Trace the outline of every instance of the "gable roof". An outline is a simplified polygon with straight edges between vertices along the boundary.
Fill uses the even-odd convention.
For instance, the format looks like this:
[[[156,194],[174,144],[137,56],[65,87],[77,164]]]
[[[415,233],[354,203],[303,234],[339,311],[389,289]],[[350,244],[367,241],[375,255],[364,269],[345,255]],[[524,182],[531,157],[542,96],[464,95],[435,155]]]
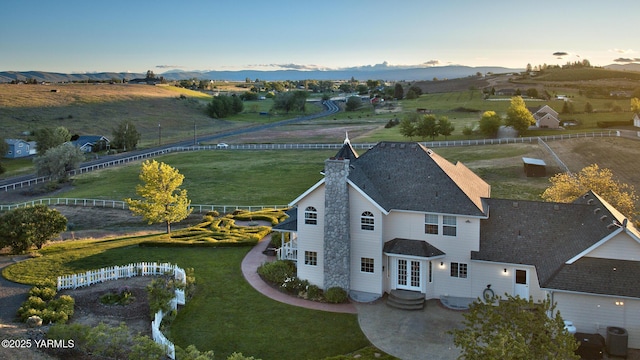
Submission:
[[[548,281],[544,284],[544,288],[562,291],[580,292],[585,293],[629,297],[640,298],[640,287],[637,286],[640,269],[640,261],[635,261],[587,257],[583,257],[574,263],[569,265],[565,265]]]
[[[418,143],[396,142],[380,142],[361,156],[351,161],[349,181],[385,210],[403,210],[485,217],[486,213],[482,198],[490,196],[490,186],[483,180],[461,163],[455,165]]]
[[[489,219],[481,220],[480,231],[480,251],[472,251],[471,258],[475,260],[532,265],[536,267],[540,285],[544,286],[567,261],[617,230],[617,226],[611,227],[612,213],[596,199],[591,204],[571,203],[559,203],[497,199],[486,199],[490,214]],[[600,220],[604,214],[607,218]],[[595,211],[596,207],[602,210]]]

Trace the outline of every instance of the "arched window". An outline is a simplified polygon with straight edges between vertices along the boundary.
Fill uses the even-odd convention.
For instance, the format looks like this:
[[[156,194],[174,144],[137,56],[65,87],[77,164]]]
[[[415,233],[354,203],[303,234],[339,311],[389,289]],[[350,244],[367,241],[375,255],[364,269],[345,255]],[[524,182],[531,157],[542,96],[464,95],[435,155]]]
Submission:
[[[305,221],[305,224],[316,225],[317,225],[317,212],[316,208],[310,206],[305,209],[304,217]]]
[[[367,211],[366,211],[362,213],[361,218],[361,229],[364,230],[368,230],[373,231],[374,229],[374,216],[371,212]]]

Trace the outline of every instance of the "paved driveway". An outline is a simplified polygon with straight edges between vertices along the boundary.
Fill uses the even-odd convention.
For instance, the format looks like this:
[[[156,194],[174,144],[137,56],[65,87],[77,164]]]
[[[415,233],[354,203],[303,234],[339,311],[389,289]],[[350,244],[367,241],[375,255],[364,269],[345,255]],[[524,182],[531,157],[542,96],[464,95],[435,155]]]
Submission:
[[[448,309],[442,306],[439,300],[428,300],[424,309],[417,311],[401,310],[389,307],[381,299],[369,304],[356,303],[359,324],[363,332],[372,343],[381,350],[389,354],[404,360],[454,360],[460,355],[460,351],[453,345],[453,336],[446,332],[451,329],[462,328],[462,312]]]

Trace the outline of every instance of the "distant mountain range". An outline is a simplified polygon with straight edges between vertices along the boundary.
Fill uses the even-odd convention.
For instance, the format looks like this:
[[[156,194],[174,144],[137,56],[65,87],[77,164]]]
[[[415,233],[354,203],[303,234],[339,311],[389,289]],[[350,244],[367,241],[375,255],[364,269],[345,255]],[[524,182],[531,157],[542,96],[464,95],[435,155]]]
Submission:
[[[169,81],[190,79],[240,81],[244,81],[248,78],[252,81],[257,79],[269,81],[314,79],[315,80],[347,80],[353,78],[364,81],[371,79],[393,81],[403,80],[412,81],[440,79],[452,79],[473,76],[479,73],[485,74],[490,73],[498,74],[524,71],[524,69],[497,67],[473,67],[457,65],[445,66],[403,68],[388,66],[375,66],[352,68],[337,70],[281,70],[265,71],[251,70],[229,71],[193,71],[171,70],[155,76],[162,76]],[[113,79],[128,80],[145,77],[146,73],[111,72],[74,74],[70,74],[36,71],[26,71],[22,72],[10,71],[2,71],[0,75],[0,83],[6,83],[14,80],[23,81],[30,79],[34,79],[39,82],[48,82],[55,83],[79,81],[108,81]]]
[[[401,80],[416,81],[439,79],[453,79],[489,73],[498,74],[523,72],[525,68],[511,68],[490,66],[482,67],[472,67],[460,65],[421,67],[405,67],[389,66],[385,64],[378,64],[373,66],[354,67],[336,70],[273,70],[269,71],[251,70],[227,71],[196,71],[170,70],[155,76],[161,76],[170,81],[191,79],[210,80],[243,81],[247,79],[253,81],[257,79],[269,81],[298,80],[312,79],[317,80],[347,80],[353,78],[363,81],[371,79],[376,80],[397,81]],[[80,73],[69,74],[38,71],[2,71],[0,75],[0,83],[7,83],[15,80],[22,81],[29,79],[34,79],[39,82],[48,82],[53,83],[90,81],[129,80],[146,77],[146,73],[112,72]],[[612,64],[603,67],[611,70],[640,72],[640,64],[635,63],[627,64]]]

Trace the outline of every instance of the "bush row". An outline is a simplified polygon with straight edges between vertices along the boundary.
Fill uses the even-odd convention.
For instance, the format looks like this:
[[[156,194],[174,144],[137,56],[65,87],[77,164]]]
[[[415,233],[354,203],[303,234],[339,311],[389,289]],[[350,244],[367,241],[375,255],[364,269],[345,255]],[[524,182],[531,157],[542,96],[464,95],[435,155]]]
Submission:
[[[286,292],[293,295],[303,298],[316,301],[334,303],[343,303],[347,301],[348,295],[345,290],[339,287],[333,287],[324,291],[314,284],[310,284],[307,280],[301,280],[296,275],[296,267],[295,263],[289,260],[279,260],[277,261],[262,264],[258,269],[258,274],[266,281]]]
[[[44,286],[40,287],[36,286],[29,291],[27,300],[22,304],[17,313],[21,320],[25,322],[32,316],[39,316],[44,324],[53,323],[66,323],[73,314],[75,302],[71,296],[65,294],[55,299],[57,292],[56,287],[48,286]]]
[[[597,126],[600,128],[607,128],[617,126],[628,126],[633,125],[633,124],[632,120],[623,120],[621,121],[601,121],[597,122]]]

